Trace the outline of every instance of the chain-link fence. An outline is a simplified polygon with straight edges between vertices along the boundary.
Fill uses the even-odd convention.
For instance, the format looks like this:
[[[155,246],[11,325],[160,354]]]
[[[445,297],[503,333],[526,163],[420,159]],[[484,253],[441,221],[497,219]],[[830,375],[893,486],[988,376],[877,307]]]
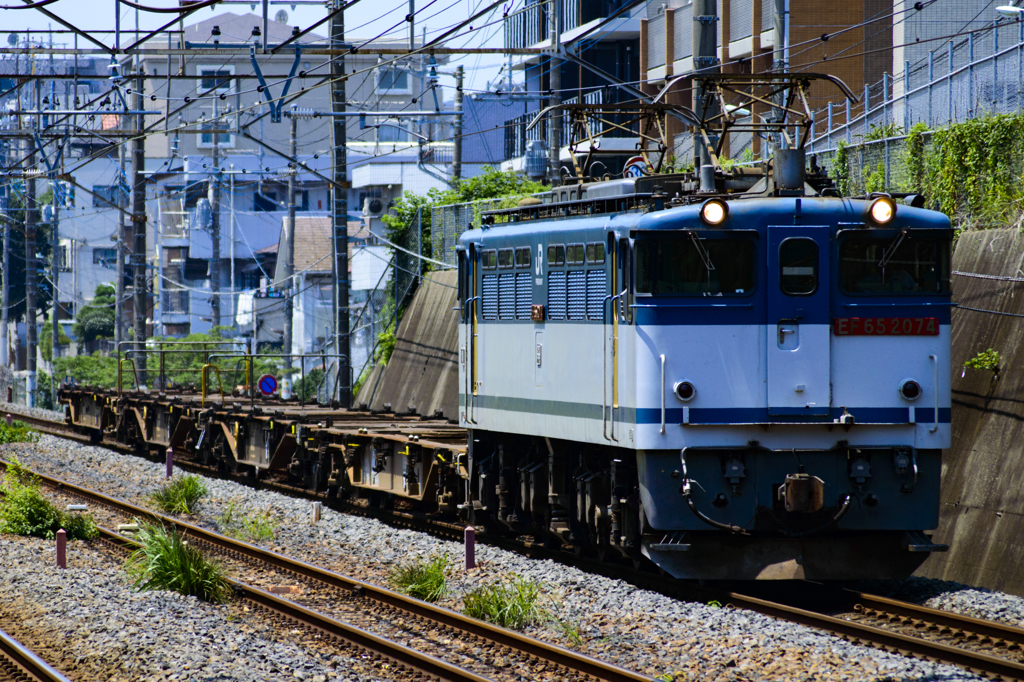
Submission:
[[[906,60],[902,74],[894,78],[886,74],[881,82],[865,87],[859,103],[829,104],[827,108],[816,112],[808,151],[820,153],[834,150],[840,142],[856,144],[867,138],[899,138],[920,122],[932,129],[987,114],[1019,112],[1024,104],[1024,22],[1014,22],[994,28],[977,41],[974,32],[958,43],[949,42],[943,51],[931,51],[915,62]]]
[[[432,207],[431,226],[431,237],[433,258],[451,266],[457,266],[456,248],[459,238],[465,231],[479,226],[482,212],[499,208],[503,199],[486,199],[472,202],[436,207]]]
[[[421,209],[417,211],[405,232],[404,242],[397,245],[402,248],[392,248],[387,264],[375,286],[370,290],[353,291],[351,295],[351,347],[353,379],[360,377],[365,369],[371,365],[380,346],[382,334],[398,323],[397,315],[421,279],[423,248],[422,234],[423,230]]]

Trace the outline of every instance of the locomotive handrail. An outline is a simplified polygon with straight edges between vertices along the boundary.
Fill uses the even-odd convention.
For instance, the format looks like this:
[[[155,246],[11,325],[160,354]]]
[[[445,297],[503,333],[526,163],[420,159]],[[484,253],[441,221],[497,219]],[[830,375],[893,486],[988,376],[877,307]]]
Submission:
[[[481,299],[481,295],[466,298],[464,312],[464,323],[466,327],[466,368],[465,372],[466,380],[466,423],[476,423],[473,414],[475,408],[473,378],[473,349],[476,336],[472,321],[472,313],[477,301]]]
[[[602,335],[603,348],[602,357],[602,432],[605,439],[611,441],[618,442],[614,435],[614,415],[615,405],[612,406],[611,415],[611,431],[609,436],[608,423],[607,380],[607,345],[608,303],[621,298],[626,292],[625,288],[622,292],[614,295],[610,294],[603,299],[602,308],[602,320],[603,324]],[[614,316],[614,304],[612,310]]]
[[[666,399],[665,395],[666,381],[666,356],[663,354],[660,355],[661,367],[661,424],[660,433],[665,435],[666,427]]]
[[[208,370],[212,368],[217,374],[219,390],[222,398],[222,405],[224,404],[225,400],[220,370],[217,366],[211,363],[203,365],[201,376],[201,383],[202,399],[201,406],[205,408],[205,402],[207,393],[206,388]]]
[[[928,430],[932,433],[938,432],[939,418],[939,378],[938,359],[936,354],[930,354],[929,357],[933,361],[934,367],[934,391],[935,395],[934,402],[934,422],[933,427]]]

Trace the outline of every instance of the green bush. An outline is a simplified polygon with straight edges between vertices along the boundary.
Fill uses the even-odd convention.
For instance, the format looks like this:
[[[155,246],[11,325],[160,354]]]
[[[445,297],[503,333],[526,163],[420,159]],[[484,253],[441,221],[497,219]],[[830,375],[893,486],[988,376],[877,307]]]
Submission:
[[[966,368],[991,371],[994,375],[998,375],[999,371],[1000,356],[999,352],[989,347],[986,351],[980,352],[973,358],[966,361],[963,366]]]
[[[0,444],[27,442],[37,442],[39,437],[37,433],[21,421],[12,421],[11,426],[7,424],[6,420],[0,420]]]
[[[248,514],[242,514],[237,510],[235,501],[231,501],[217,518],[218,527],[222,534],[239,539],[254,542],[272,540],[275,536],[279,521],[271,513],[269,509]]]
[[[0,499],[0,532],[52,539],[61,528],[65,529],[67,539],[92,539],[98,535],[97,528],[90,515],[65,512],[46,499],[40,491],[38,478],[22,467],[16,458],[12,458],[0,487],[3,495]]]
[[[134,588],[141,591],[158,590],[168,590],[214,603],[223,603],[231,596],[231,588],[222,565],[206,557],[201,550],[191,545],[174,529],[169,531],[161,525],[141,523],[138,539],[144,545],[134,552],[125,565],[126,572],[133,580]]]
[[[209,492],[204,482],[200,477],[193,475],[187,475],[179,478],[174,478],[149,495],[150,502],[162,512],[170,514],[193,514],[196,509],[201,498]]]
[[[539,605],[542,596],[543,586],[530,578],[520,578],[513,575],[506,584],[500,583],[490,586],[477,588],[464,596],[464,611],[468,616],[496,624],[505,628],[518,629],[547,620],[550,614]]]
[[[452,571],[452,567],[449,554],[434,554],[430,558],[417,557],[413,561],[399,566],[392,571],[389,576],[389,582],[398,590],[412,597],[430,602],[437,602],[448,594],[448,587],[447,583]]]

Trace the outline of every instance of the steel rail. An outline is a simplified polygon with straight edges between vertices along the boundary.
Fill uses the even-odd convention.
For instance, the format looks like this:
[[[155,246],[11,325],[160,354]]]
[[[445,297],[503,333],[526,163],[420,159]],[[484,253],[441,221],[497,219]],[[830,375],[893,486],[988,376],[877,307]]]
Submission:
[[[1024,679],[1024,663],[891,631],[886,629],[740,593],[707,588],[696,590],[679,585],[672,586],[650,576],[633,575],[624,577],[649,589],[672,595],[691,594],[690,599],[714,600],[829,632],[847,639],[903,653],[961,666],[970,670],[1011,679]],[[849,602],[859,604],[862,608],[888,613],[990,638],[1015,643],[1024,648],[1024,630],[1002,624],[920,606],[875,595],[847,590],[845,599]],[[330,584],[357,592],[399,608],[406,601],[416,602],[422,607],[430,606],[382,588],[367,585],[346,577],[330,574]],[[248,545],[252,552],[269,554],[269,561],[280,568],[303,574],[302,562],[288,563],[294,560],[269,553]],[[608,566],[579,560],[575,563],[583,568],[608,574]],[[301,489],[281,484],[270,484],[270,487],[292,494],[301,494]],[[384,520],[399,520],[396,514],[373,510],[372,516]],[[59,428],[59,424],[11,413],[20,419]],[[429,522],[415,523],[421,529],[435,532]],[[371,510],[359,507],[355,512],[370,516]],[[473,620],[471,625],[502,630]],[[440,532],[451,536],[451,528],[446,527]],[[500,546],[512,549],[507,542],[499,542]],[[458,613],[445,611],[451,616],[462,618]],[[140,510],[144,514],[154,516],[151,512]],[[457,628],[459,623],[445,623]]]
[[[330,636],[343,640],[359,648],[380,654],[400,664],[432,677],[452,682],[491,682],[489,679],[399,643],[371,633],[350,624],[304,607],[232,578],[226,578],[238,596],[274,613]],[[102,539],[126,549],[132,550],[140,548],[141,544],[109,529],[100,527],[100,535]]]
[[[936,609],[872,594],[852,591],[845,591],[855,603],[854,611],[870,616],[893,616],[926,624],[931,624],[988,638],[992,640],[1018,644],[1024,650],[1024,629],[999,622],[985,620],[962,614]]]
[[[39,682],[70,682],[70,680],[6,632],[0,630],[0,660],[6,659],[11,665],[31,680],[35,680]]]
[[[526,654],[559,666],[609,682],[650,682],[650,677],[535,639],[393,591],[383,587],[362,581],[210,531],[206,529],[47,475],[32,472],[40,481],[61,491],[96,503],[134,517],[150,518],[223,550],[337,588],[346,590],[355,595],[373,600],[404,612]],[[7,461],[0,459],[0,467],[6,468]]]
[[[995,675],[1014,680],[1024,679],[1024,664],[978,652],[895,632],[882,628],[819,613],[733,592],[723,595],[723,604],[728,604],[829,632],[854,642],[872,644],[891,651],[918,656],[953,664],[987,675]],[[946,614],[951,618],[956,618],[955,614]]]

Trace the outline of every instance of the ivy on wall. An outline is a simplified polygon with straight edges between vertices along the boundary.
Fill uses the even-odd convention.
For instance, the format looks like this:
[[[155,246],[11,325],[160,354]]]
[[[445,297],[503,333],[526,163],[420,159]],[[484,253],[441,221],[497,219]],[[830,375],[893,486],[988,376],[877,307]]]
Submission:
[[[922,193],[930,204],[948,215],[960,229],[1018,226],[1024,227],[1024,111],[1012,114],[992,114],[931,131],[922,122],[911,128],[902,141],[890,140],[890,190]],[[846,196],[885,190],[885,167],[873,159],[862,167],[853,165],[862,150],[860,145],[848,146],[841,143],[827,164],[841,192]]]

